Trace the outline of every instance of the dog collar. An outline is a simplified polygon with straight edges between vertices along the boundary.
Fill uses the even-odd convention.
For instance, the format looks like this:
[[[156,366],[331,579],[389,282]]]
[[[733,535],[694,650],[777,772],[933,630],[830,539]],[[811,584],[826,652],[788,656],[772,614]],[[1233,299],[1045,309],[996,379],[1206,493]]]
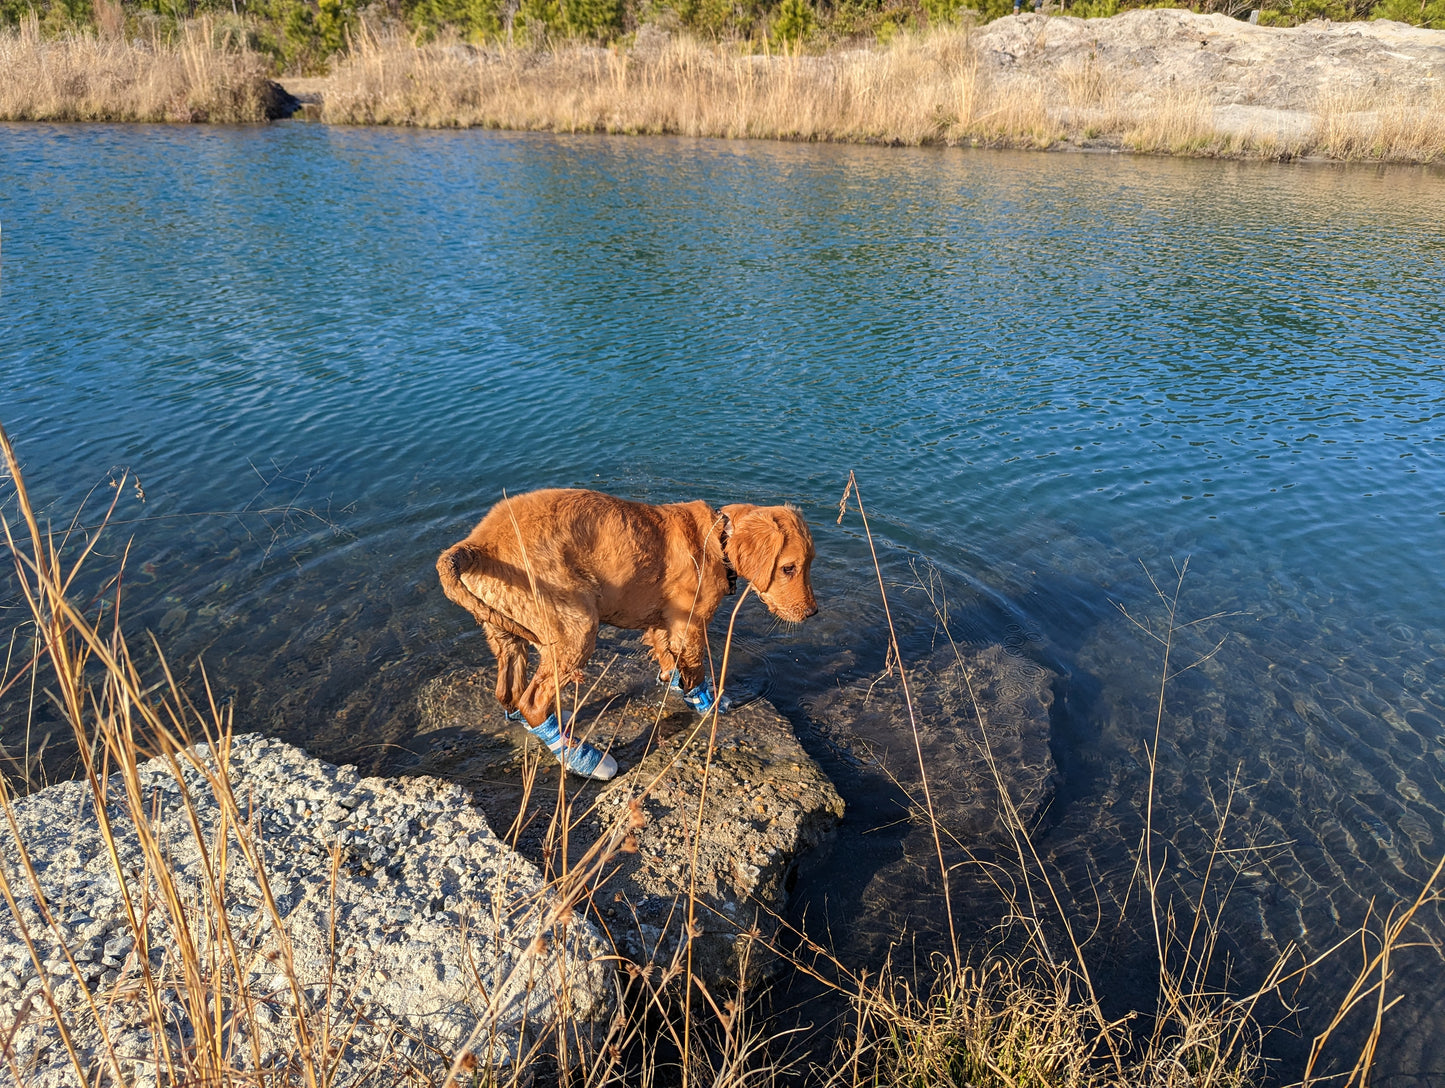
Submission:
[[[719,538],[720,547],[728,582],[727,595],[733,595],[736,591],[737,573],[728,553],[727,548],[732,530],[732,524],[730,519],[726,514],[722,514],[723,523]]]

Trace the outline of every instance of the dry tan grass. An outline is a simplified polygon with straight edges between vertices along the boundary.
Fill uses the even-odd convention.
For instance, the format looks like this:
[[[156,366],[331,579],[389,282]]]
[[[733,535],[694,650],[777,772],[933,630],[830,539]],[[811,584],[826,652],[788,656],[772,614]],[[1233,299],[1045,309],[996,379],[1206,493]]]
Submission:
[[[363,28],[351,54],[339,62],[324,87],[323,121],[578,132],[640,133],[901,144],[973,144],[1040,148],[1096,142],[1149,153],[1279,159],[1310,155],[1417,162],[1436,160],[1445,152],[1445,110],[1403,100],[1322,103],[1320,131],[1310,140],[1232,134],[1216,124],[1206,88],[1140,88],[1134,75],[1088,56],[1045,76],[998,76],[982,70],[967,28],[950,27],[897,36],[886,45],[817,55],[748,52],[745,46],[659,36],[632,50],[572,44],[541,51],[499,46],[479,50],[451,38],[420,44],[393,31]]]
[[[1123,145],[1138,151],[1175,154],[1221,154],[1231,149],[1232,141],[1218,132],[1213,125],[1212,106],[1204,92],[1197,90],[1178,90],[1171,88],[1146,110],[1140,111],[1122,134]]]
[[[176,41],[129,42],[120,35],[118,6],[101,5],[97,9],[102,29],[99,33],[70,32],[57,38],[43,38],[34,15],[18,28],[0,33],[0,120],[24,121],[249,122],[265,120],[274,92],[263,57],[231,42],[206,19],[185,25]]]
[[[921,37],[901,36],[887,48],[815,56],[747,53],[738,47],[675,38],[653,49],[630,52],[572,44],[544,54],[501,47],[480,51],[446,40],[419,46],[394,33],[364,31],[353,54],[338,65],[325,90],[322,120],[335,123],[395,123],[428,126],[480,126],[567,132],[662,133],[731,138],[741,137],[918,144],[981,141],[1047,146],[1064,132],[1047,110],[1042,89],[995,86],[982,79],[965,31],[953,29]]]
[[[1323,96],[1317,110],[1319,118],[1314,139],[1320,153],[1334,159],[1397,162],[1438,162],[1445,158],[1445,89],[1437,88],[1430,101],[1408,100],[1401,94],[1381,94],[1358,91],[1340,91]]]
[[[1049,147],[1098,144],[1157,154],[1285,159],[1303,156],[1427,163],[1445,158],[1445,91],[1426,102],[1387,92],[1332,94],[1319,101],[1317,129],[1308,137],[1242,134],[1216,124],[1208,88],[1140,86],[1137,73],[1091,56],[1066,60],[1053,72],[1001,73],[982,67],[966,26],[897,35],[886,44],[816,55],[752,51],[747,43],[704,43],[684,37],[645,34],[635,48],[564,44],[541,50],[499,44],[479,49],[451,36],[422,43],[394,29],[362,26],[322,87],[321,121],[342,124],[376,124],[881,143]],[[114,0],[99,0],[97,32],[44,40],[35,21],[0,35],[0,120],[248,121],[274,114],[274,86],[266,78],[266,62],[205,19],[187,24],[174,41],[127,42]]]

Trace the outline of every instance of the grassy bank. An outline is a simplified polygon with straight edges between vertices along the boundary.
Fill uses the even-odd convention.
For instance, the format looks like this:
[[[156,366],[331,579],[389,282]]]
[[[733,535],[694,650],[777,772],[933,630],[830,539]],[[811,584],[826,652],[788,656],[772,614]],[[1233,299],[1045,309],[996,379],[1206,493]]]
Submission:
[[[817,54],[645,32],[628,48],[566,42],[543,49],[520,45],[473,46],[451,32],[421,39],[398,28],[359,22],[347,34],[349,48],[334,57],[330,75],[308,85],[321,93],[320,119],[331,124],[371,124],[871,143],[1032,148],[1111,148],[1149,153],[1286,160],[1300,157],[1414,163],[1445,160],[1445,87],[1426,92],[1395,86],[1333,90],[1310,96],[1309,110],[1273,111],[1290,124],[1241,128],[1205,87],[1184,86],[1143,71],[1129,52],[1109,61],[1094,54],[1014,71],[986,63],[976,30],[950,25],[890,37],[887,43]],[[232,23],[202,18],[168,37],[136,38],[83,30],[47,37],[33,17],[19,29],[0,32],[0,68],[15,75],[0,83],[0,120],[257,121],[279,113],[278,88],[268,80],[273,60]]]
[[[33,12],[19,26],[0,33],[0,121],[89,121],[241,123],[262,121],[279,114],[279,91],[270,79],[271,67],[266,58],[248,47],[242,38],[206,18],[185,24],[176,33],[145,38],[82,28],[48,36]]]
[[[1346,160],[1429,162],[1445,157],[1445,91],[1436,90],[1432,99],[1401,91],[1337,93],[1319,97],[1313,122],[1292,135],[1239,133],[1224,127],[1206,91],[1142,83],[1129,62],[1064,64],[1052,72],[1005,77],[984,69],[971,31],[946,26],[923,34],[895,36],[887,45],[814,56],[790,51],[754,53],[684,37],[660,36],[630,51],[571,45],[541,52],[503,46],[476,51],[451,38],[420,45],[396,33],[361,31],[326,83],[321,118],[331,123],[472,126],[564,132],[652,133],[712,137],[1039,148],[1110,147],[1153,153],[1279,159],[1315,156]]]
[[[1263,1083],[1261,1001],[1282,992],[1301,1005],[1324,1001],[1310,990],[1314,964],[1294,949],[1247,988],[1222,986],[1216,909],[1204,894],[1172,889],[1160,854],[1170,847],[1146,815],[1137,868],[1157,947],[1156,1005],[1109,1016],[1090,974],[1101,955],[1061,906],[1050,873],[1000,788],[1015,856],[988,869],[1012,890],[1011,953],[944,948],[929,979],[893,971],[855,975],[801,935],[796,964],[847,996],[851,1016],[832,1053],[795,1059],[797,1041],[756,1018],[745,993],[727,1001],[692,983],[685,954],[659,971],[634,972],[606,1037],[570,1085],[703,1085],[738,1088],[800,1082],[838,1088],[1022,1088],[1241,1088]],[[281,912],[266,892],[267,918],[281,937],[259,982],[253,955],[233,931],[224,890],[226,865],[243,869],[268,889],[264,851],[221,762],[202,784],[229,814],[233,849],[214,841],[215,879],[198,897],[183,894],[169,872],[167,844],[148,838],[143,871],[115,873],[127,899],[131,945],[166,954],[136,957],[143,971],[123,988],[89,976],[75,960],[42,961],[40,940],[64,946],[71,936],[45,915],[28,936],[37,984],[20,1015],[51,1022],[82,1083],[130,1083],[138,1062],[157,1086],[327,1085],[356,1023],[329,1017],[330,995],[307,993],[297,978]],[[110,579],[87,607],[72,599],[97,540],[49,533],[34,511],[8,440],[1,430],[3,539],[15,570],[9,586],[28,606],[29,619],[17,627],[0,685],[54,700],[75,732],[98,814],[108,775],[118,775],[126,790],[112,817],[146,829],[152,814],[136,773],[139,760],[158,753],[174,763],[178,804],[195,789],[180,772],[193,737],[225,749],[233,722],[205,691],[188,696],[155,654],[147,665],[128,651],[118,618],[120,580]],[[1273,1070],[1276,1083],[1366,1085],[1387,1012],[1398,998],[1391,986],[1392,960],[1407,946],[1415,913],[1438,898],[1438,868],[1414,902],[1400,904],[1370,931],[1342,935],[1341,946],[1363,951],[1358,981],[1339,1001],[1340,1015],[1319,1036],[1304,1070]],[[399,1046],[379,1057],[369,1084],[533,1084],[529,1062],[489,1071],[467,1055]],[[1175,648],[1175,635],[1191,624],[1177,615],[1178,586],[1163,585],[1141,630],[1158,645],[1162,677],[1190,667]],[[18,919],[17,901],[45,902],[23,841],[16,843],[20,866],[0,869],[0,891]],[[607,858],[606,848],[555,886],[552,911],[580,907]],[[18,1025],[0,1023],[0,1047],[14,1083],[24,1086],[27,1056],[11,1046]],[[259,1047],[237,1041],[263,1037],[283,1040],[286,1064],[263,1066]],[[1205,874],[1228,869],[1223,826],[1211,856],[1195,859]],[[1355,1046],[1332,1055],[1333,1033],[1353,1014]],[[942,844],[949,832],[933,823],[941,886],[951,881]],[[868,530],[863,506],[851,481],[844,508]],[[0,778],[0,809],[22,785],[12,769]],[[921,789],[914,818],[933,811],[920,754]],[[134,1055],[128,1041],[147,1029],[154,1053]],[[87,1069],[82,1041],[98,1039],[97,1066]],[[184,1007],[190,1033],[167,1031]],[[1166,728],[1161,684],[1159,730]]]

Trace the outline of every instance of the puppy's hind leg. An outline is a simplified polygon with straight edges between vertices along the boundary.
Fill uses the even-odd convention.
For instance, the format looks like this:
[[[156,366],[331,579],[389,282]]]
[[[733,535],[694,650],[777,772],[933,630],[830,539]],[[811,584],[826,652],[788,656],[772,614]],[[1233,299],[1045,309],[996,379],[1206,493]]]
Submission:
[[[536,726],[556,711],[561,687],[570,680],[590,657],[596,645],[598,622],[595,610],[580,606],[557,608],[553,617],[554,623],[553,642],[539,644],[540,660],[537,670],[516,703],[530,725]]]
[[[571,711],[558,709],[561,685],[571,679],[590,656],[595,646],[597,631],[595,612],[588,622],[563,623],[559,618],[557,642],[540,647],[540,662],[537,670],[520,699],[518,708],[527,721],[531,733],[542,741],[567,770],[582,776],[607,781],[617,773],[615,758],[570,732]],[[584,620],[588,617],[573,615],[573,621]]]
[[[677,658],[670,646],[670,638],[667,630],[663,628],[652,628],[645,631],[643,639],[650,649],[659,671],[659,679],[664,682],[669,681],[678,666]]]
[[[509,713],[515,711],[527,684],[527,644],[524,639],[488,623],[483,625],[487,640],[497,661],[496,697]]]

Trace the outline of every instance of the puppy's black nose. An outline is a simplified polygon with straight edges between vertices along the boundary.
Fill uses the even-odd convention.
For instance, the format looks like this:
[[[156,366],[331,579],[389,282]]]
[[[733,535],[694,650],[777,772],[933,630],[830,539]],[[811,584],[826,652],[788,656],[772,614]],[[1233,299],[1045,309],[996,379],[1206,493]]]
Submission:
[[[815,601],[804,614],[804,619],[814,617],[818,612],[819,608]]]

